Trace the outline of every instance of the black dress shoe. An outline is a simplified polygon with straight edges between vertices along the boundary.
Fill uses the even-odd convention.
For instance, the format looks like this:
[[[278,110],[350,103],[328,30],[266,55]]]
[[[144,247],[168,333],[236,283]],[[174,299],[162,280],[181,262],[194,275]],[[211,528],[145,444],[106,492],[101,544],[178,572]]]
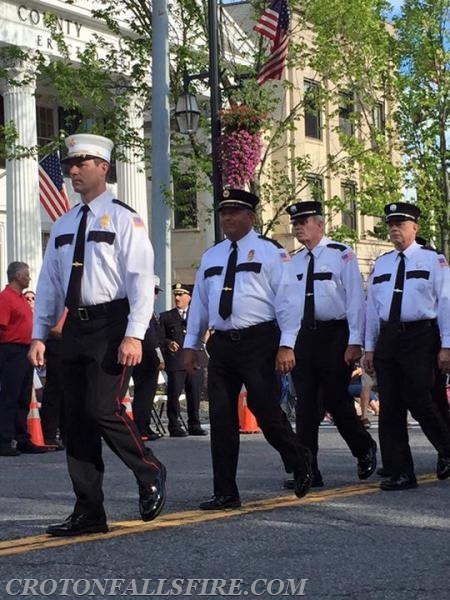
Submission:
[[[439,457],[437,462],[436,471],[437,478],[440,480],[444,480],[450,477],[450,458],[448,457]]]
[[[163,434],[155,431],[151,429],[146,430],[148,431],[141,432],[141,437],[142,441],[155,441],[163,437]]]
[[[45,446],[46,446],[48,450],[61,451],[65,450],[65,447],[63,443],[60,439],[45,439]]]
[[[220,510],[235,509],[241,507],[241,502],[239,497],[231,496],[214,496],[208,501],[203,502],[198,506],[202,510]]]
[[[177,428],[169,432],[170,437],[187,437],[188,435],[188,434],[185,430],[181,428]]]
[[[359,479],[364,480],[370,477],[374,472],[376,468],[377,462],[377,447],[376,442],[372,440],[372,444],[368,452],[358,458],[357,471]]]
[[[0,446],[0,456],[5,456],[9,457],[18,456],[22,453],[16,448],[14,448],[10,445],[3,445],[5,446]]]
[[[324,487],[324,482],[320,470],[318,470],[313,472],[312,477],[311,486],[309,487],[313,488]],[[293,490],[295,487],[295,479],[285,479],[283,486],[286,489]]]
[[[378,470],[377,468],[376,474],[381,477],[386,477],[386,478],[390,477],[390,473],[386,468],[382,467],[381,466]]]
[[[395,491],[418,488],[418,485],[415,476],[410,476],[406,474],[402,474],[398,476],[394,476],[380,483],[380,489],[387,491]]]
[[[108,532],[108,526],[104,520],[97,520],[83,514],[78,515],[71,515],[63,523],[48,526],[46,533],[56,537],[66,537],[75,536],[93,533],[104,533]]]
[[[35,454],[44,453],[48,451],[48,450],[49,449],[44,446],[39,446],[30,441],[26,442],[20,443],[17,444],[17,449],[22,453],[31,454]]]
[[[312,475],[309,471],[309,473],[300,475],[296,475],[294,481],[295,482],[294,487],[294,492],[297,497],[301,498],[306,495],[310,488],[312,483]]]
[[[195,427],[191,428],[188,428],[188,434],[191,436],[205,436],[207,435],[207,431],[200,427]]]
[[[166,470],[165,466],[161,464],[155,481],[151,484],[143,485],[139,483],[139,508],[141,517],[143,521],[150,521],[156,518],[162,510],[164,506],[166,498],[166,490],[165,486],[166,478]]]

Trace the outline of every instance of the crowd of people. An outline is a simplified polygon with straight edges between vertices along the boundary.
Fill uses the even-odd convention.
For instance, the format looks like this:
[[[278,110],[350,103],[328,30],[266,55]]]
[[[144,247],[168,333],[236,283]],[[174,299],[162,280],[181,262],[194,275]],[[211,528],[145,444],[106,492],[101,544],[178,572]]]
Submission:
[[[103,500],[102,439],[136,476],[141,518],[146,521],[156,518],[164,507],[166,468],[146,443],[162,436],[152,426],[153,403],[160,371],[167,373],[167,411],[169,436],[178,438],[207,435],[199,419],[199,402],[206,367],[214,495],[200,504],[202,510],[236,509],[242,503],[236,479],[239,450],[238,396],[244,384],[248,403],[266,439],[278,452],[288,475],[283,485],[301,499],[312,487],[323,487],[326,465],[319,466],[319,427],[325,414],[329,415],[356,461],[356,477],[365,481],[377,468],[377,444],[369,432],[368,408],[379,414],[379,436],[384,492],[418,487],[407,432],[407,412],[412,414],[437,452],[436,476],[441,480],[450,478],[450,421],[444,378],[450,371],[450,271],[444,255],[416,240],[420,213],[416,205],[400,202],[386,205],[385,216],[393,249],[376,259],[366,294],[354,249],[327,237],[321,202],[299,201],[287,207],[294,236],[303,247],[291,257],[281,245],[254,230],[259,197],[245,190],[223,189],[217,208],[225,239],[204,252],[193,284],[177,283],[173,286],[174,309],[157,314],[153,301],[162,288],[153,270],[153,250],[140,215],[106,190],[113,143],[100,135],[78,134],[66,138],[68,174],[82,201],[54,223],[35,293],[23,294],[31,282],[28,264],[13,261],[8,268],[8,284],[0,296],[0,456],[43,451],[31,441],[25,426],[34,369],[47,369],[42,402],[46,446],[65,450],[75,497],[74,509],[65,521],[47,527],[51,536],[68,536],[109,531]],[[289,374],[296,399],[296,426],[294,431],[280,403],[281,384]],[[128,414],[122,400],[133,376],[134,387],[134,421]],[[186,393],[187,425],[180,414],[180,393]],[[355,407],[354,395],[359,398],[359,416]]]

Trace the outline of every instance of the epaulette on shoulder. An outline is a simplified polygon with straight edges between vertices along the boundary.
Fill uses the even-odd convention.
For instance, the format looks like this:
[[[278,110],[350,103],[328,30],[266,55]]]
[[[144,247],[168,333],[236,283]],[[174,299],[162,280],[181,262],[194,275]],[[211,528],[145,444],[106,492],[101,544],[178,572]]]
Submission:
[[[280,249],[284,248],[279,242],[271,238],[267,237],[263,235],[258,235],[258,238],[263,240],[266,241],[270,242]]]
[[[388,251],[378,256],[375,260],[377,260],[382,257],[390,254],[394,252],[394,250],[390,250],[392,251]]]
[[[346,245],[334,242],[326,245],[326,247],[341,251],[342,252],[343,252],[349,248]]]
[[[443,252],[433,247],[426,245],[421,245],[421,247],[422,249],[434,252],[438,254],[443,254]]]
[[[136,213],[136,211],[131,207],[118,199],[114,199],[111,201],[115,204],[119,205],[124,208],[128,210],[133,213]]]

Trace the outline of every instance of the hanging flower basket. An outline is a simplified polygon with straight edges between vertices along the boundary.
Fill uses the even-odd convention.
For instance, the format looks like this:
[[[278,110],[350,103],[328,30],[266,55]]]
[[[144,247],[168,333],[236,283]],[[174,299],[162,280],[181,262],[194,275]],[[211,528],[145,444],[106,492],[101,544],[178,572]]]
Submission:
[[[265,116],[253,108],[241,105],[235,105],[221,112],[221,119],[223,131],[221,138],[221,155],[222,177],[224,186],[243,188],[254,180],[257,167],[261,159],[261,154],[263,145],[261,131]]]

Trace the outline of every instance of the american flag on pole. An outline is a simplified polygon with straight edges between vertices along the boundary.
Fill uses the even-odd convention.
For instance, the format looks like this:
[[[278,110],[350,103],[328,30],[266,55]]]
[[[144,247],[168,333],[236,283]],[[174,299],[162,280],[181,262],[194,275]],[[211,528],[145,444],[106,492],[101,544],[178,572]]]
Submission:
[[[270,6],[266,8],[254,27],[254,30],[273,41],[268,61],[261,67],[257,75],[257,82],[261,85],[268,80],[273,79],[280,80],[283,75],[288,49],[288,34],[290,18],[288,4],[287,0],[272,0]]]
[[[39,192],[40,202],[52,220],[55,221],[66,212],[70,209],[68,197],[65,189],[63,175],[61,169],[60,162],[56,152],[45,156],[39,163]]]

